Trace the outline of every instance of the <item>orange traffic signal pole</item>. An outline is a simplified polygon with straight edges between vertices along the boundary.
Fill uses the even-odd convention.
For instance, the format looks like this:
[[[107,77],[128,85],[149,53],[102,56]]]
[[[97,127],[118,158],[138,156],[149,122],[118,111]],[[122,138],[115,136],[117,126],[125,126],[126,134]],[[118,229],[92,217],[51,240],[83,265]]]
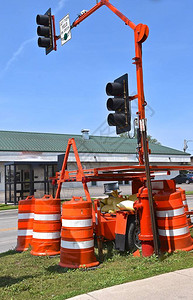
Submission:
[[[145,167],[147,184],[149,201],[151,220],[153,234],[154,248],[155,254],[157,255],[159,254],[158,237],[156,222],[155,217],[151,183],[149,161],[149,149],[148,145],[146,124],[145,113],[145,109],[146,103],[144,95],[143,79],[142,56],[142,44],[147,38],[149,33],[149,29],[147,25],[141,24],[136,25],[125,16],[107,0],[102,0],[88,11],[82,15],[72,24],[71,28],[75,27],[97,10],[104,5],[106,6],[122,20],[124,21],[124,23],[134,30],[135,50],[135,57],[133,58],[134,62],[132,63],[136,65],[137,95],[129,99],[132,100],[138,98],[138,113],[140,140],[142,141],[138,144],[139,164],[143,166],[145,162]]]
[[[130,98],[130,100],[134,100],[134,99],[138,98],[138,112],[137,112],[139,119],[139,126],[141,130],[141,132],[144,127],[145,123],[145,106],[146,104],[144,95],[143,80],[142,57],[142,44],[147,38],[149,33],[149,29],[147,25],[141,24],[136,25],[125,16],[107,0],[101,0],[101,1],[88,11],[82,15],[75,21],[73,23],[71,27],[71,28],[75,27],[97,10],[104,5],[105,5],[113,12],[122,20],[124,21],[124,23],[134,30],[135,48],[135,57],[133,58],[134,62],[132,63],[136,65],[137,87],[138,94],[133,97]],[[143,165],[144,163],[143,153],[144,153],[143,145],[142,141],[138,148],[139,156],[139,164]]]

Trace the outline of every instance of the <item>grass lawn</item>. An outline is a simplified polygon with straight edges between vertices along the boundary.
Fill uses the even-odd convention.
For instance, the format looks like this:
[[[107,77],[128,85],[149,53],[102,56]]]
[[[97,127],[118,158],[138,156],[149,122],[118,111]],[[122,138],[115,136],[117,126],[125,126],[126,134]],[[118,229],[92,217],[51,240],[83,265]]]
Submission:
[[[186,191],[186,195],[193,195],[193,191]]]
[[[103,288],[123,283],[149,277],[160,274],[186,268],[193,267],[193,252],[177,252],[170,255],[166,254],[159,259],[155,257],[148,258],[134,257],[131,255],[121,255],[117,253],[107,253],[104,261],[96,270],[71,270],[64,268],[58,266],[59,260],[59,256],[55,257],[37,257],[30,255],[29,251],[21,253],[17,253],[14,251],[10,251],[0,254],[0,299],[14,300],[35,299],[46,299],[62,300],[77,295]]]
[[[17,209],[18,207],[18,205],[12,205],[0,204],[0,211],[3,210]]]

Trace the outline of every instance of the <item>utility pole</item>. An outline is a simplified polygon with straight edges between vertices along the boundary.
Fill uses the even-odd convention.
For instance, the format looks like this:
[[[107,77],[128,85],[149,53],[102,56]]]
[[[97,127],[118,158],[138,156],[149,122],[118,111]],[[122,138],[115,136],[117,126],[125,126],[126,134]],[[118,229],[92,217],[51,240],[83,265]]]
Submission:
[[[184,139],[184,148],[183,149],[185,153],[188,148],[188,142],[193,142],[193,140],[188,140]]]

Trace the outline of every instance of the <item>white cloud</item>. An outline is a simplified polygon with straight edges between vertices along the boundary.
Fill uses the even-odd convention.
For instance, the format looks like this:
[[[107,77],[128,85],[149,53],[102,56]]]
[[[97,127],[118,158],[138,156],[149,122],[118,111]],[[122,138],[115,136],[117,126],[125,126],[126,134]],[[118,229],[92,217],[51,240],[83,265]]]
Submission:
[[[18,49],[15,51],[11,57],[7,62],[3,70],[1,71],[0,76],[2,77],[9,68],[10,70],[11,65],[15,62],[16,59],[20,57],[26,46],[37,39],[37,37],[32,37],[34,38],[27,39],[26,41],[22,42]],[[53,9],[53,14],[56,15],[64,6],[64,4],[68,1],[66,0],[59,0],[58,4],[54,10]]]
[[[25,47],[27,45],[36,39],[36,37],[34,37],[32,38],[27,40],[22,43],[17,50],[18,51],[15,51],[11,58],[7,61],[6,65],[2,72],[3,73],[5,73],[10,67],[17,58],[21,54]]]
[[[55,8],[53,12],[55,13],[53,14],[57,14],[64,6],[67,1],[68,0],[59,0],[57,7]]]

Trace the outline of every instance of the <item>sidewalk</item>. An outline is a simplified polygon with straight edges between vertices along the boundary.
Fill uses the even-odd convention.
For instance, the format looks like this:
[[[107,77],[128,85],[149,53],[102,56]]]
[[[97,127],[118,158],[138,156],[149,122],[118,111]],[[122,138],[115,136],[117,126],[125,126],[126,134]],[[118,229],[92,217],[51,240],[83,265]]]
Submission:
[[[108,300],[129,300],[127,299],[136,300],[146,299],[149,300],[163,300],[167,299],[172,300],[180,299],[193,300],[193,268],[189,268],[191,269],[179,270],[174,272],[168,273],[145,279],[131,282],[111,287],[96,291],[70,298],[67,299],[72,300],[99,300],[103,299]]]

